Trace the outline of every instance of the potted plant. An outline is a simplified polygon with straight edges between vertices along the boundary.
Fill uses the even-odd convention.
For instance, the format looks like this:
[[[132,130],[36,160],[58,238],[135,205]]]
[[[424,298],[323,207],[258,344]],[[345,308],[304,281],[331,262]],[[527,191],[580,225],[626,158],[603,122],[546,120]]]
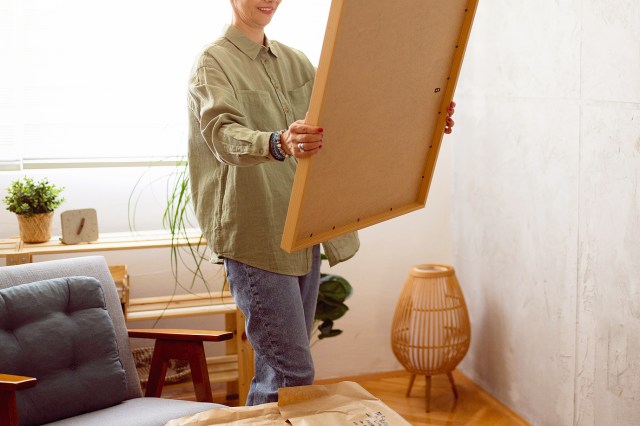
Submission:
[[[317,327],[317,339],[314,343],[325,338],[334,337],[341,334],[343,330],[333,329],[334,321],[345,315],[349,308],[344,302],[352,293],[352,287],[348,281],[343,277],[338,275],[332,274],[321,273],[321,276],[315,315],[315,324]],[[326,256],[322,254],[322,259],[327,260]]]
[[[16,214],[18,219],[21,239],[27,243],[39,243],[48,241],[51,237],[51,226],[54,210],[65,200],[59,195],[64,188],[50,184],[46,178],[36,182],[32,178],[26,177],[12,181],[8,189],[8,195],[4,197],[3,201],[6,205],[8,210]]]

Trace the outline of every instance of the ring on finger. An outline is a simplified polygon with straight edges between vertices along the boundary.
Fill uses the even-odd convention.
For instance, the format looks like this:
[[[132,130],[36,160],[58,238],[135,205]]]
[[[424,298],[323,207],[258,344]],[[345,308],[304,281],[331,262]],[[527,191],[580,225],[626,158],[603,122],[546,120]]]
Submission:
[[[302,143],[298,143],[297,146],[300,152],[304,152],[304,145]]]

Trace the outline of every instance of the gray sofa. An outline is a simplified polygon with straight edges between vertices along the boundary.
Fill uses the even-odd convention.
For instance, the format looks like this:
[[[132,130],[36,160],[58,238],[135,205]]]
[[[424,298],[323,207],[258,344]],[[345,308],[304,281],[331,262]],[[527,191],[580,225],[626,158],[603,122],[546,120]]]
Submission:
[[[47,424],[66,425],[163,425],[169,420],[222,406],[211,403],[143,397],[129,342],[129,337],[117,292],[104,257],[96,256],[83,257],[13,266],[0,267],[0,424],[17,425]],[[231,333],[220,331],[218,340],[231,339]]]

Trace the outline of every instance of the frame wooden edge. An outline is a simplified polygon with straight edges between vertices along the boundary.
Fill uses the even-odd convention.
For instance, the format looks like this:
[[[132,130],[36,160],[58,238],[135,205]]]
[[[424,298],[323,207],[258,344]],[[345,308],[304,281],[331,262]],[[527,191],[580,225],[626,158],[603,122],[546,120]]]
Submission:
[[[319,64],[316,74],[311,99],[315,99],[319,96],[319,101],[309,105],[309,110],[304,123],[317,125],[324,101],[325,91],[330,71],[333,67],[334,55],[336,40],[341,21],[343,6],[345,0],[332,0],[327,22]],[[306,161],[312,160],[312,158],[303,160]]]
[[[333,65],[333,53],[335,49],[336,38],[341,21],[342,11],[345,0],[332,0],[325,32],[325,36],[318,69],[316,73],[312,96],[312,100],[320,95],[320,100],[310,105],[305,122],[309,124],[317,125],[324,100],[324,95],[329,73]],[[299,159],[291,194],[281,244],[281,248],[288,252],[295,252],[295,230],[298,226],[300,218],[299,206],[302,200],[308,177],[311,169],[313,158]]]
[[[435,164],[438,157],[443,137],[443,132],[447,115],[447,109],[453,99],[458,80],[476,12],[479,0],[469,0],[467,7],[465,11],[466,15],[463,22],[451,67],[452,72],[449,79],[440,109],[438,123],[437,122],[435,133],[431,141],[429,154],[426,160],[424,174],[425,178],[420,188],[418,199],[425,206],[435,169]]]
[[[295,241],[295,230],[298,226],[300,219],[300,211],[296,207],[300,205],[300,201],[302,198],[306,184],[306,178],[310,164],[311,158],[299,161],[294,179],[294,182],[289,202],[288,211],[285,221],[281,243],[281,248],[290,253],[294,251]]]
[[[293,241],[291,247],[285,247],[283,239],[282,248],[288,252],[292,252],[313,246],[327,241],[337,236],[356,231],[382,222],[420,209],[425,206],[420,203],[412,203],[407,205],[392,209],[392,211],[386,212],[372,216],[363,220],[357,219],[354,223],[340,227],[315,235]]]

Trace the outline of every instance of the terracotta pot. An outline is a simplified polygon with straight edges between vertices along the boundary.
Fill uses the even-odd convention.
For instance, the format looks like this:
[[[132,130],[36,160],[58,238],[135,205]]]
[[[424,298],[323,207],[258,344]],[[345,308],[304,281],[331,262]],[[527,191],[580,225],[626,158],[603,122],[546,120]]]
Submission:
[[[23,215],[17,215],[18,221],[19,222],[20,236],[23,242],[28,243],[40,243],[50,241],[52,234],[52,228],[53,212],[37,214],[30,217],[26,217]]]

